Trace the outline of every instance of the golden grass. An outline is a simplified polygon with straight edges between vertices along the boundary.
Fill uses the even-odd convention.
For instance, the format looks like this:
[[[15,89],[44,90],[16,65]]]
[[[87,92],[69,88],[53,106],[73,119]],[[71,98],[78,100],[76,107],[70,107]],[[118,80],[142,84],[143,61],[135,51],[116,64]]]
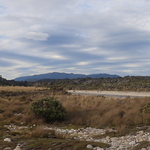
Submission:
[[[17,86],[0,86],[0,93],[1,91],[14,92],[22,92],[22,91],[26,92],[30,92],[40,90],[46,89],[42,87],[31,87]]]
[[[31,133],[31,137],[36,138],[48,138],[49,134],[49,131],[44,128],[46,127],[42,126],[37,126]]]
[[[16,140],[24,140],[16,143],[20,143],[26,141],[27,147],[31,148],[44,149],[48,149],[50,145],[57,149],[59,144],[60,148],[64,147],[69,150],[75,145],[77,149],[83,150],[89,142],[82,142],[71,140],[67,140],[62,138],[67,138],[67,135],[56,134],[54,130],[50,131],[45,130],[45,125],[47,125],[44,120],[34,115],[30,108],[30,104],[35,100],[48,97],[53,96],[59,100],[66,109],[68,113],[67,119],[63,122],[56,122],[52,125],[65,126],[65,128],[70,126],[74,128],[75,127],[89,126],[99,128],[108,128],[112,127],[116,128],[118,132],[106,133],[110,136],[121,136],[129,133],[130,132],[135,132],[135,129],[129,130],[129,127],[133,128],[139,126],[145,126],[150,125],[150,112],[143,113],[144,106],[150,102],[150,98],[113,98],[97,96],[71,95],[65,95],[58,93],[53,94],[50,90],[42,88],[30,87],[29,88],[23,87],[10,87],[0,87],[0,137],[5,137],[6,135],[11,138]],[[4,125],[9,125],[11,124],[22,126],[28,126],[28,129],[23,129],[15,131],[11,131],[4,127]],[[4,149],[6,146],[10,146],[13,150],[16,145],[4,145],[8,143],[3,143],[3,139],[0,139],[0,149]],[[109,147],[109,145],[104,145],[100,143],[92,143],[92,145],[103,147]],[[142,148],[142,145],[149,145],[149,143],[140,143],[139,147]],[[11,94],[7,94],[10,90]],[[55,142],[58,145],[54,145]],[[2,93],[1,91],[6,91]]]
[[[48,89],[32,87],[4,87],[7,92],[8,91],[16,92],[18,90],[22,91],[23,93],[9,95],[9,96],[4,93],[1,93],[0,102],[0,121],[2,125],[2,122],[21,124],[23,122],[27,125],[40,124],[38,125],[45,124],[43,120],[34,115],[30,108],[30,103],[36,100],[47,97],[53,96],[59,100],[66,109],[68,113],[67,119],[62,123],[67,124],[72,124],[78,126],[88,126],[101,128],[110,127],[115,127],[121,130],[128,126],[132,127],[144,125],[150,125],[150,113],[142,113],[142,110],[146,104],[150,102],[150,98],[132,98],[128,97],[124,98],[113,98],[97,96],[72,95],[57,95],[55,92],[55,95]],[[0,87],[1,90],[3,87]]]
[[[70,123],[89,126],[96,127],[110,127],[125,126],[129,126],[148,125],[150,122],[150,114],[144,114],[143,115],[142,110],[147,103],[149,103],[150,98],[111,98],[92,96],[83,96],[73,95],[69,97],[71,98],[65,98],[65,96],[59,96],[58,98],[66,108],[68,112],[68,120]]]

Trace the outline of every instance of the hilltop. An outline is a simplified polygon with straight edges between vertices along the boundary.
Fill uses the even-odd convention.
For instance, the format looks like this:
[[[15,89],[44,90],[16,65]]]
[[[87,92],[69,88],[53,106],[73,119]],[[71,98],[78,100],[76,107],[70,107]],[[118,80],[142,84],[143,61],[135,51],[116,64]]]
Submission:
[[[14,79],[16,81],[36,81],[46,79],[53,79],[51,80],[58,79],[70,79],[85,78],[89,77],[94,78],[116,78],[121,76],[117,75],[112,75],[104,73],[96,74],[88,74],[90,75],[80,74],[66,73],[52,72],[54,73],[49,73],[36,75],[28,76],[19,77]]]

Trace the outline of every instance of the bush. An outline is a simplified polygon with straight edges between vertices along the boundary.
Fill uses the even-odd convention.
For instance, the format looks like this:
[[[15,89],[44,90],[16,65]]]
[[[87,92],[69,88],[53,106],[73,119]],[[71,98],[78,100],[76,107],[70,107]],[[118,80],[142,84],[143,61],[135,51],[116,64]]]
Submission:
[[[143,111],[142,109],[143,113],[150,113],[150,103],[147,103],[144,107]]]
[[[49,98],[40,99],[36,101],[31,104],[31,108],[34,112],[34,113],[40,117],[44,118],[46,121],[50,121],[52,122],[57,121],[61,121],[65,119],[67,112],[66,114],[66,109],[64,108],[60,102],[53,97],[49,97]]]

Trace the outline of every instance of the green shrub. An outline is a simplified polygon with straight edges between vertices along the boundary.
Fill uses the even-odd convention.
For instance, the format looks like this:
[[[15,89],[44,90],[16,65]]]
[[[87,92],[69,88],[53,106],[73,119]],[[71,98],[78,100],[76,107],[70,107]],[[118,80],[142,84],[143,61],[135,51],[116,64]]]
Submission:
[[[147,103],[144,107],[142,111],[144,112],[142,113],[150,113],[150,103]]]
[[[67,115],[66,110],[58,100],[53,97],[49,97],[49,98],[40,99],[36,101],[31,104],[31,108],[34,112],[34,113],[40,117],[44,118],[47,121],[52,121],[50,122],[57,121],[61,121],[65,119],[66,115]]]

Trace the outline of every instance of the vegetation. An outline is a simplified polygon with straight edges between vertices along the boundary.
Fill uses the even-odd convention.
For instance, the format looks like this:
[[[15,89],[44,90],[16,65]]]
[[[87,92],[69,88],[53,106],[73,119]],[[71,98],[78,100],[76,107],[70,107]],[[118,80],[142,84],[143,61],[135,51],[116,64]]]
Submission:
[[[10,147],[15,148],[15,144],[16,142],[23,143],[23,148],[24,146],[26,150],[46,150],[51,148],[53,150],[84,150],[89,150],[85,147],[89,144],[93,145],[95,147],[107,148],[111,146],[108,144],[101,143],[95,142],[80,141],[70,140],[62,139],[52,138],[46,139],[48,138],[39,138],[21,139],[17,139],[13,138],[16,140],[12,143],[4,142],[3,139],[0,138],[0,147],[2,150],[6,147]],[[25,139],[25,143],[24,141]]]
[[[3,86],[8,86],[6,85],[13,86],[30,86],[47,87],[51,89],[52,90],[61,90],[59,89],[68,90],[89,90],[114,91],[150,91],[150,77],[146,76],[124,76],[126,77],[110,78],[100,78],[94,79],[89,77],[87,78],[69,79],[48,80],[42,80],[34,82],[21,81],[7,80],[0,77],[0,85]]]
[[[150,113],[150,103],[147,103],[144,107],[142,111],[144,112],[142,113]]]
[[[57,101],[54,97],[51,97],[47,98],[40,99],[36,101],[35,101],[31,104],[31,108],[37,116],[39,116],[43,118],[47,121],[53,122],[56,121],[61,121],[65,119],[67,114],[66,111],[66,110],[58,100]]]
[[[12,124],[10,123],[19,124],[23,123],[26,125],[40,124],[44,124],[44,119],[37,117],[34,113],[30,108],[31,105],[36,104],[39,108],[43,108],[43,102],[48,102],[48,107],[52,98],[52,102],[56,100],[56,106],[62,107],[64,112],[67,111],[67,116],[65,120],[60,124],[72,124],[78,126],[88,126],[101,128],[108,127],[113,127],[117,128],[121,130],[125,129],[127,127],[132,127],[144,125],[150,125],[149,104],[149,97],[145,98],[132,98],[128,97],[124,98],[115,98],[100,96],[73,95],[62,92],[58,92],[54,94],[52,90],[44,88],[26,87],[9,87],[4,87],[6,88],[0,87],[0,124]],[[40,106],[39,105],[39,101],[43,101]]]
[[[14,149],[17,143],[23,143],[26,150],[37,149],[47,149],[51,146],[52,149],[57,150],[65,149],[68,150],[72,149],[79,150],[85,150],[87,145],[91,142],[76,141],[69,139],[65,139],[65,137],[56,135],[54,131],[46,130],[45,129],[46,126],[51,126],[67,128],[80,127],[110,128],[115,128],[117,132],[108,133],[102,136],[120,136],[125,135],[130,133],[134,133],[139,129],[136,127],[144,127],[150,125],[150,97],[140,98],[132,98],[128,97],[122,98],[116,98],[100,96],[72,95],[64,91],[72,85],[74,81],[80,81],[84,79],[70,80],[70,84],[64,82],[69,80],[65,80],[59,80],[48,82],[37,82],[31,84],[41,86],[41,87],[4,86],[0,86],[0,149],[4,149],[6,147],[10,147]],[[51,106],[56,106],[54,110],[59,110],[56,108],[61,108],[64,117],[56,117],[59,113],[55,117],[54,112],[48,111],[51,110]],[[141,78],[137,83],[138,84],[143,81],[145,84],[145,91],[149,91],[147,86],[149,82],[149,78],[145,79]],[[91,143],[91,144],[95,146],[105,147],[109,147],[109,144],[97,143]],[[87,84],[84,88],[88,85],[91,85],[91,88],[94,88],[94,83],[92,87],[92,82],[88,82],[94,79],[86,79],[81,83],[87,82]],[[9,137],[14,140],[11,144],[3,141],[4,137]],[[149,145],[149,142],[141,142],[138,148],[144,145]],[[7,126],[12,125],[9,127],[16,130],[9,130]],[[108,83],[112,80],[117,80],[115,79],[108,79]],[[42,112],[45,108],[48,113]],[[50,114],[54,115],[50,120]],[[45,122],[45,118],[49,122]],[[42,87],[43,84],[46,87]],[[147,128],[142,130],[148,130]],[[43,117],[39,117],[38,114],[41,116]],[[124,79],[121,78],[120,81]],[[40,107],[42,109],[39,111]],[[103,80],[103,82],[107,80]],[[63,89],[60,87],[64,87]]]
[[[89,90],[112,91],[150,91],[150,77],[134,76],[125,76],[127,77],[109,78],[100,78],[96,79],[90,78],[69,79],[57,80],[46,80],[34,82],[31,84],[38,86],[43,86],[48,87],[52,89],[55,88],[55,89],[58,88],[63,87],[64,90]]]
[[[31,85],[29,82],[25,81],[20,81],[20,82],[12,80],[9,80],[2,78],[1,74],[0,76],[0,86],[27,86]]]

